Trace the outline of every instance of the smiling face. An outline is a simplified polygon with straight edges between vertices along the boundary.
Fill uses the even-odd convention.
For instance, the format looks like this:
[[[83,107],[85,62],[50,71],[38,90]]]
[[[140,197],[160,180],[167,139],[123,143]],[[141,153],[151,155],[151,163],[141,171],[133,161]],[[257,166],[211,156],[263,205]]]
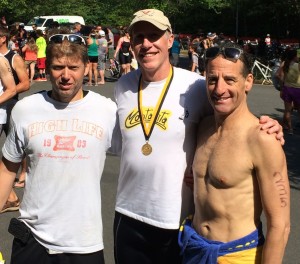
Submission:
[[[62,102],[66,102],[66,103],[78,100],[82,98],[82,89],[84,74],[87,74],[88,68],[82,61],[82,60],[75,57],[69,57],[65,56],[60,58],[53,58],[50,67],[50,78],[52,85],[52,98],[58,101]]]
[[[240,107],[246,106],[246,93],[251,89],[253,82],[253,74],[247,74],[246,78],[243,74],[243,64],[239,59],[235,62],[225,59],[222,54],[215,58],[208,61],[207,68],[206,82],[207,86],[208,98],[210,102],[214,109],[216,115],[228,116],[230,114]]]
[[[171,48],[174,40],[173,34],[167,31],[162,31],[150,23],[146,22],[137,22],[132,29],[131,44],[137,60],[139,62],[142,72],[144,80],[149,81],[159,81],[165,79],[168,75],[170,66],[169,57],[169,48]]]

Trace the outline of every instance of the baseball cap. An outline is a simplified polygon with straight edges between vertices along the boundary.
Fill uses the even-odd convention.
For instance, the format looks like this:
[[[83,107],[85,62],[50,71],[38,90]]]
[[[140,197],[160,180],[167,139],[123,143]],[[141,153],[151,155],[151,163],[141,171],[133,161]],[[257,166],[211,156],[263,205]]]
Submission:
[[[99,33],[100,36],[105,36],[105,32],[102,30],[100,30]]]
[[[172,32],[171,24],[170,24],[169,20],[164,14],[162,11],[155,9],[145,9],[137,12],[133,15],[135,16],[130,25],[129,24],[128,32],[131,32],[133,25],[139,22],[143,21],[148,22],[152,24],[156,27],[163,31],[168,30],[171,32]]]

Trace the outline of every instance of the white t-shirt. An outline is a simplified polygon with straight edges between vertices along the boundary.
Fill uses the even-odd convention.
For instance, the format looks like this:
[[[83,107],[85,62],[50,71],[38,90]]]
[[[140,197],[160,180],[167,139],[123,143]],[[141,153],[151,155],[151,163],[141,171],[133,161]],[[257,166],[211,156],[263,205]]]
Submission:
[[[3,147],[3,154],[6,159],[16,163],[20,162],[26,153],[28,168],[25,188],[20,210],[20,219],[31,229],[35,239],[45,247],[54,251],[69,253],[91,253],[103,249],[101,202],[100,181],[106,156],[106,150],[110,147],[112,134],[115,125],[116,115],[116,105],[111,100],[90,91],[83,99],[68,104],[55,101],[48,96],[46,92],[40,93],[24,98],[16,104],[12,112],[11,121],[11,130]]]
[[[119,179],[116,202],[116,211],[140,221],[165,229],[175,229],[179,228],[181,212],[186,218],[184,210],[190,211],[185,202],[190,202],[191,192],[183,182],[184,172],[187,165],[187,155],[194,152],[196,136],[194,129],[201,118],[213,112],[209,104],[206,95],[205,82],[202,76],[192,72],[178,68],[174,68],[174,77],[166,97],[161,108],[158,118],[149,141],[153,149],[152,153],[148,156],[142,155],[141,148],[146,143],[138,112],[138,82],[141,74],[140,70],[129,73],[120,78],[116,86],[115,95],[118,107],[118,114],[120,129],[123,141]],[[146,119],[152,114],[166,80],[160,82],[148,83],[143,83],[143,90],[142,94],[144,111]]]

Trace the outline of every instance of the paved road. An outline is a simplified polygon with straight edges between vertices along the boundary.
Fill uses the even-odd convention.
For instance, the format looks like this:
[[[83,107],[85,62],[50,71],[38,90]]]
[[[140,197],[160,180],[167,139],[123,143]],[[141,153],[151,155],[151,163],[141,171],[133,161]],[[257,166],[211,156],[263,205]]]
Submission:
[[[299,225],[300,214],[299,206],[300,196],[300,127],[293,136],[286,135],[286,143],[284,147],[288,162],[289,176],[292,189],[291,190],[291,233],[283,263],[286,264],[300,264],[300,223]],[[119,165],[119,158],[114,156],[108,156],[101,184],[103,206],[102,204],[104,231],[105,257],[107,264],[113,264],[113,241],[112,230],[114,210],[115,197]],[[258,116],[266,114],[276,119],[281,120],[283,109],[283,105],[278,93],[272,86],[255,85],[249,95],[248,101],[252,112]],[[0,216],[0,248],[7,260],[7,264],[9,264],[10,250],[11,246],[12,236],[6,232],[9,221],[12,217],[18,216],[18,213],[5,213]],[[92,87],[87,88],[111,98],[113,97],[113,82],[107,82],[104,86]],[[43,89],[50,89],[50,82],[36,83],[32,85],[30,92],[23,94],[25,96]],[[18,190],[18,194],[22,196],[22,190]],[[3,143],[3,136],[0,141],[0,147]],[[297,119],[295,114],[294,118],[296,123]]]

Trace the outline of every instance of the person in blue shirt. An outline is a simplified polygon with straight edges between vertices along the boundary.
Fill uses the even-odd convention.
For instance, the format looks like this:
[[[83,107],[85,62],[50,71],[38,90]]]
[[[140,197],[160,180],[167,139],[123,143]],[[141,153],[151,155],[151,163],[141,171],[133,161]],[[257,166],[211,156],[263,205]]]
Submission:
[[[180,53],[181,45],[178,35],[175,35],[174,37],[174,41],[172,46],[171,49],[171,63],[173,66],[178,67],[179,65],[179,55]]]

